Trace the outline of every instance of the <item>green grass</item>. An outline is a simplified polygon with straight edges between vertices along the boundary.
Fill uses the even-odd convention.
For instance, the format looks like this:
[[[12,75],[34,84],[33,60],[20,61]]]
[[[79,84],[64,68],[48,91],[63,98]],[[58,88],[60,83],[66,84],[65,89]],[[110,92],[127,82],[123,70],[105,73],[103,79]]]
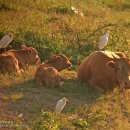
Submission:
[[[87,85],[78,81],[76,72],[78,64],[93,51],[98,50],[98,43],[100,36],[104,34],[105,31],[109,29],[111,31],[108,44],[106,47],[107,50],[118,51],[122,51],[130,58],[130,0],[82,0],[68,0],[64,1],[60,0],[26,0],[22,1],[18,0],[0,0],[0,36],[8,33],[12,33],[16,36],[10,45],[6,49],[19,49],[20,45],[24,43],[28,46],[32,46],[36,48],[42,60],[44,60],[48,58],[50,54],[54,53],[58,54],[63,53],[69,57],[73,65],[72,71],[64,71],[60,73],[67,79],[62,89],[58,88],[45,88],[38,85],[33,79],[34,74],[37,68],[32,65],[29,71],[21,74],[8,74],[0,75],[0,120],[10,121],[11,120],[16,124],[22,125],[24,123],[29,125],[29,130],[52,130],[56,130],[65,128],[69,128],[71,130],[87,130],[85,129],[94,130],[129,130],[130,126],[130,102],[129,91],[121,93],[117,90],[109,94],[104,95],[96,93]],[[66,97],[70,100],[67,104],[62,113],[63,114],[55,115],[54,110],[57,101],[62,97]],[[83,11],[86,17],[81,17],[74,14],[71,10],[71,5]],[[20,129],[20,126],[16,125],[15,129]],[[19,117],[20,113],[24,115],[20,119]],[[2,48],[0,52],[3,52]]]
[[[128,44],[127,39],[129,40],[130,29],[129,22],[130,17],[129,13],[129,9],[123,10],[116,10],[113,8],[109,8],[108,4],[109,5],[117,6],[115,7],[126,5],[130,6],[130,2],[126,0],[122,1],[114,2],[114,0],[110,1],[90,1],[88,2],[84,0],[80,1],[76,1],[70,2],[69,0],[65,1],[57,0],[59,1],[48,0],[44,0],[44,5],[42,0],[37,1],[31,0],[27,0],[24,2],[20,1],[18,5],[16,0],[11,1],[9,0],[2,0],[0,3],[6,5],[9,10],[6,9],[4,10],[5,7],[1,7],[0,15],[1,19],[0,20],[0,31],[3,35],[3,33],[12,33],[16,35],[16,37],[8,48],[8,49],[15,48],[19,48],[22,43],[25,43],[26,45],[33,46],[38,50],[41,57],[44,61],[51,53],[63,53],[71,57],[72,61],[74,65],[78,64],[81,59],[85,56],[89,54],[93,51],[98,49],[98,44],[99,38],[108,28],[111,32],[108,45],[106,49],[110,50],[119,51],[117,50],[124,51],[128,50]],[[85,15],[83,18],[75,15],[70,8],[72,6],[82,10]]]
[[[28,72],[22,74],[17,74],[10,79],[10,75],[1,76],[0,82],[8,78],[7,82],[0,83],[1,89],[0,87],[1,94],[0,92],[1,111],[0,120],[13,120],[14,123],[19,124],[18,128],[21,128],[20,125],[24,123],[29,125],[29,129],[39,130],[50,129],[59,130],[64,128],[75,129],[80,129],[82,130],[87,128],[90,129],[110,129],[114,130],[117,129],[122,130],[122,128],[125,130],[129,130],[130,125],[129,121],[130,117],[129,91],[121,93],[117,90],[109,94],[99,94],[95,92],[87,85],[78,81],[77,78],[76,72],[72,71],[64,71],[60,73],[66,78],[65,83],[62,88],[45,88],[39,85],[31,78],[34,73],[36,68],[33,65]],[[56,115],[54,111],[56,103],[61,97],[66,97],[70,100],[65,107],[62,114]],[[20,119],[19,116],[21,114],[23,115]],[[50,127],[50,123],[52,124]]]

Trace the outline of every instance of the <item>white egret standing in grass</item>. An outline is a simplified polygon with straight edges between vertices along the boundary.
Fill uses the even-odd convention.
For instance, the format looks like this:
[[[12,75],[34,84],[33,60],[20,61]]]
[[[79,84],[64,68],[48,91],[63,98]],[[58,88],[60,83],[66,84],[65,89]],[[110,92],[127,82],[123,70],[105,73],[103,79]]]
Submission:
[[[108,29],[105,34],[105,35],[102,36],[99,41],[99,49],[102,50],[107,44],[108,43],[108,39],[110,32]]]
[[[66,103],[68,100],[68,99],[64,97],[65,98],[60,99],[57,103],[55,108],[55,112],[58,113],[60,113],[63,109],[65,107]]]
[[[24,114],[19,114],[18,116],[20,119],[23,115]]]
[[[4,48],[6,52],[6,48],[11,41],[13,40],[14,36],[13,34],[8,34],[10,35],[5,35],[1,38],[0,43],[0,48]]]
[[[71,6],[71,10],[77,15],[79,15],[83,17],[84,15],[82,11],[78,9],[74,8],[76,7]]]

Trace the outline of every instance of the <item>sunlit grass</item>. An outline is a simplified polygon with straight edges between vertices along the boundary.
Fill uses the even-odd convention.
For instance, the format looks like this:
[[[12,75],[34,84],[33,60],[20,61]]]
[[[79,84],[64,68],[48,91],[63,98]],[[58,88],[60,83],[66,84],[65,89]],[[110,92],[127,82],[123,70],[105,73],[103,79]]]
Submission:
[[[20,91],[20,93],[14,93],[10,95],[6,96],[2,95],[4,96],[1,96],[3,100],[4,99],[6,101],[13,101],[14,102],[19,99],[23,97],[23,95]]]
[[[49,129],[58,130],[65,128],[82,130],[87,129],[98,130],[129,130],[130,126],[130,99],[128,91],[121,93],[117,90],[109,94],[103,95],[96,93],[87,85],[78,81],[76,72],[78,64],[88,55],[92,52],[98,49],[98,42],[101,35],[107,30],[111,31],[108,44],[105,49],[116,51],[122,51],[130,58],[129,36],[130,37],[130,17],[129,8],[130,4],[129,0],[87,0],[74,0],[72,1],[68,0],[64,1],[60,0],[26,0],[22,1],[16,0],[0,0],[0,34],[12,33],[16,36],[12,42],[7,48],[7,50],[16,48],[19,49],[20,45],[24,43],[28,46],[32,46],[37,49],[42,61],[47,59],[50,54],[55,53],[57,54],[62,53],[66,54],[70,59],[73,64],[72,71],[68,71],[66,70],[59,73],[66,79],[62,89],[58,88],[45,88],[37,84],[33,78],[36,69],[35,65],[30,67],[29,71],[19,74],[8,74],[0,75],[0,112],[1,110],[0,119],[4,120],[12,119],[19,123],[23,123],[30,124],[30,129],[39,130]],[[56,102],[62,97],[66,97],[70,100],[67,104],[62,113],[58,115],[53,114]],[[74,14],[71,9],[71,5],[82,11],[85,15],[84,17],[80,17]],[[23,113],[23,117],[19,119],[18,115]]]
[[[36,67],[32,66],[32,68],[31,66],[28,72],[20,73],[22,74],[14,73],[10,74],[6,73],[7,74],[1,74],[0,77],[0,88],[7,87],[9,87],[14,86],[18,84],[23,83],[31,79],[33,79],[33,76],[36,70]]]
[[[81,129],[85,128],[94,129],[113,129],[111,130],[117,129],[122,130],[122,128],[128,130],[130,126],[129,122],[130,112],[129,91],[124,92],[122,93],[118,91],[118,89],[113,92],[109,94],[103,95],[96,93],[85,84],[77,81],[77,76],[76,72],[72,71],[65,71],[67,70],[61,72],[62,76],[64,76],[66,80],[62,88],[44,88],[43,86],[39,86],[32,78],[35,71],[35,67],[31,67],[31,70],[26,72],[27,73],[17,75],[17,83],[14,82],[15,77],[12,77],[12,81],[7,87],[6,85],[0,89],[1,91],[0,99],[3,99],[8,105],[8,111],[15,113],[17,110],[17,118],[11,119],[15,121],[20,120],[20,122],[24,122],[22,119],[24,119],[27,125],[31,123],[31,128],[36,130],[37,129],[42,130],[45,126],[48,128],[51,126],[46,122],[51,122],[53,125],[51,127],[57,126],[57,130],[60,128],[69,128],[73,129],[76,128]],[[54,111],[56,103],[61,97],[66,97],[70,100],[65,107],[61,115],[54,115]],[[43,117],[48,113],[52,118],[47,118]],[[22,118],[18,119],[18,114],[23,114]],[[6,75],[5,79],[9,79],[10,75]],[[45,125],[39,125],[38,121],[42,123]],[[122,127],[122,123],[125,119],[125,123]],[[8,120],[9,115],[4,117]],[[42,114],[39,113],[43,110]],[[51,120],[54,119],[54,122]]]

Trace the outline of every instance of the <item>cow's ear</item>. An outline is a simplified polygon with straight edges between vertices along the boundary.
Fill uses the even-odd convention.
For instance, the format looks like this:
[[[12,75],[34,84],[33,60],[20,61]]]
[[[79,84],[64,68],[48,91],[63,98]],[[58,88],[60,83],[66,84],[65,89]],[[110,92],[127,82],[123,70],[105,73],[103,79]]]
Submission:
[[[116,66],[115,62],[114,61],[110,61],[106,63],[107,68],[108,67],[115,68]]]
[[[57,57],[57,55],[53,54],[51,54],[50,59],[56,59]]]
[[[28,53],[32,53],[32,49],[29,48],[28,51]]]
[[[25,45],[21,45],[21,49],[28,49]]]
[[[58,55],[56,59],[58,60],[62,60],[63,59],[59,56]]]

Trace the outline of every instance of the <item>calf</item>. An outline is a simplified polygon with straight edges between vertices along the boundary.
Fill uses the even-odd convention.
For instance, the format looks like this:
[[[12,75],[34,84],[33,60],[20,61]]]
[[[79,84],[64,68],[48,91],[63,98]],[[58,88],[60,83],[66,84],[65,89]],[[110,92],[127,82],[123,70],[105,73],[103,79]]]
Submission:
[[[53,67],[44,67],[44,70],[43,68],[42,73],[38,73],[40,74],[36,76],[35,79],[39,84],[44,86],[46,87],[50,86],[48,87],[62,87],[62,83],[63,79],[62,76],[60,76],[59,72]]]
[[[18,64],[18,60],[13,56],[5,54],[0,54],[0,71],[1,73],[10,72],[16,72],[20,73],[20,70]]]
[[[63,80],[59,74],[58,71],[60,71],[67,68],[71,67],[72,65],[66,56],[62,54],[60,55],[53,55],[55,54],[51,55],[50,60],[47,61],[41,64],[38,68],[34,76],[34,80],[35,78],[38,82],[38,79],[41,79],[39,80],[41,84],[42,82],[41,80],[43,80],[43,82],[46,82],[45,80],[47,80],[47,83],[49,80],[51,85],[52,84],[51,81],[52,80],[52,82],[57,81],[58,84],[60,84],[61,79]],[[43,77],[42,75],[46,74],[47,74],[46,79],[44,75]],[[52,78],[52,75],[56,75],[54,76],[53,77],[55,78]],[[47,84],[46,86],[50,84],[48,83]],[[50,77],[47,75],[51,75]],[[55,87],[55,82],[54,85]]]
[[[27,47],[24,45],[21,46],[22,49],[20,50],[10,50],[4,53],[12,56],[13,56],[18,60],[18,64],[20,69],[24,70],[24,71],[28,69],[28,65],[31,63],[36,63],[40,61],[40,59],[38,55],[38,53],[35,48],[31,47]]]

